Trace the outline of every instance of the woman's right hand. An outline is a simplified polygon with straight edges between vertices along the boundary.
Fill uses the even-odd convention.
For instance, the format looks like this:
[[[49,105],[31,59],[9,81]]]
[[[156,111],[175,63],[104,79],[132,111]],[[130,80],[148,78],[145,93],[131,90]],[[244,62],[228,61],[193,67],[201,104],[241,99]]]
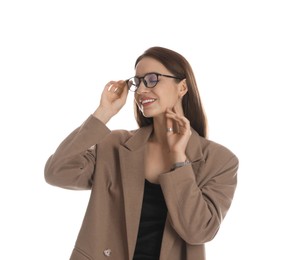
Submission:
[[[102,122],[107,123],[110,119],[112,117],[119,112],[121,108],[125,105],[127,99],[128,91],[127,85],[125,81],[123,80],[119,80],[121,81],[111,81],[107,83],[101,95],[100,105],[99,106],[93,114],[93,116],[94,116],[101,120]]]

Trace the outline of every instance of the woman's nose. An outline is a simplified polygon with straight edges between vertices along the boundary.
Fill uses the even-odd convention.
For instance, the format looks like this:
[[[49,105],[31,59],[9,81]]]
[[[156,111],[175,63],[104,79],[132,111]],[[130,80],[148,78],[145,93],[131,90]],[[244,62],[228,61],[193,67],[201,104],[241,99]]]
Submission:
[[[144,82],[142,81],[141,81],[138,87],[136,92],[139,94],[149,92],[150,89],[146,87]]]

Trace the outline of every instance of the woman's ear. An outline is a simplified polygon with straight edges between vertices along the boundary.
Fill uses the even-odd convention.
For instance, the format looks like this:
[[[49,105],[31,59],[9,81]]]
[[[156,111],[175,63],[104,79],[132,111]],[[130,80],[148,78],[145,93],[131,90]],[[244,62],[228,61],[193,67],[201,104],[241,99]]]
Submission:
[[[182,79],[184,80],[180,81],[178,88],[179,86],[179,97],[181,98],[187,93],[188,89],[186,82],[186,79]]]

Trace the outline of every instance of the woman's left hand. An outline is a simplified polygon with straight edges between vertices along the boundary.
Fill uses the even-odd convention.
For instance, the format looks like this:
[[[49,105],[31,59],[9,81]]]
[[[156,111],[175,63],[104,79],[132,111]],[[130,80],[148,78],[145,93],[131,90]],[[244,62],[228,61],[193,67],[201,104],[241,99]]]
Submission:
[[[185,161],[187,158],[185,153],[187,145],[192,133],[189,120],[183,115],[174,107],[171,111],[171,109],[167,109],[166,112],[166,121],[167,127],[166,125],[167,135],[167,140],[171,157],[173,163]]]

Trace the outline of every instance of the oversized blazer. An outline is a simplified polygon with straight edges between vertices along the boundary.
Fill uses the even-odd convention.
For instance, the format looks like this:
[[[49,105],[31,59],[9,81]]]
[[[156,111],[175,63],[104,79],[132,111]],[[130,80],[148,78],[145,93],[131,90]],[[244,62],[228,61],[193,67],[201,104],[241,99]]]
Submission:
[[[153,130],[152,126],[143,127],[133,131],[118,130],[110,131],[105,124],[91,115],[81,126],[73,131],[59,146],[55,152],[47,161],[45,167],[45,179],[49,184],[69,189],[91,189],[90,199],[70,260],[101,260],[105,259],[124,260],[132,260],[135,248],[141,212],[145,180],[144,173],[146,144]],[[161,174],[159,180],[168,210],[162,241],[160,260],[206,260],[204,244],[214,238],[232,202],[237,182],[238,159],[230,150],[221,145],[201,137],[193,130],[187,147],[186,154],[192,164]]]

